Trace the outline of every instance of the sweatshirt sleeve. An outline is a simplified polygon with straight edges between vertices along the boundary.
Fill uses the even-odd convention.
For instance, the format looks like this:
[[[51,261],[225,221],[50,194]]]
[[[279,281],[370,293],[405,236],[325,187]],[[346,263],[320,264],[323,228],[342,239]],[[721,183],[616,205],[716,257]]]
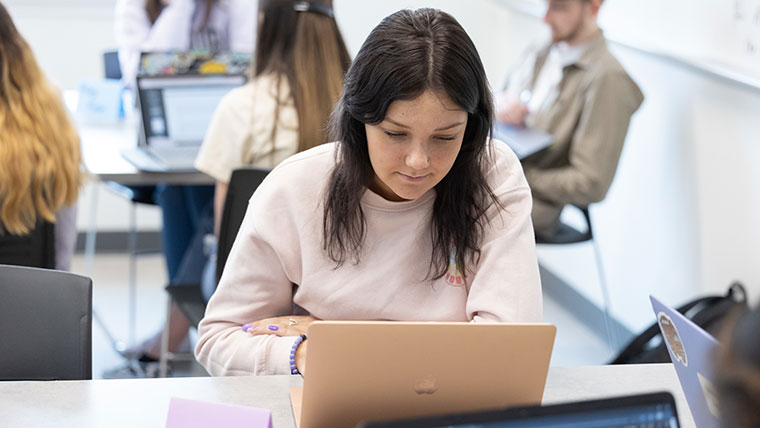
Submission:
[[[529,180],[532,191],[537,198],[550,201],[556,204],[568,204],[585,205],[603,200],[613,181],[628,129],[631,117],[643,101],[643,96],[638,87],[623,70],[618,70],[595,78],[585,96],[583,110],[570,146],[569,165],[558,168],[526,168],[525,173]]]
[[[254,194],[230,254],[218,287],[208,304],[205,315],[198,328],[200,337],[195,350],[196,357],[212,376],[235,375],[261,375],[290,374],[289,363],[289,352],[296,338],[271,335],[252,336],[240,328],[245,323],[271,317],[292,314],[292,302],[293,286],[286,273],[279,255],[256,231],[256,217],[262,215],[262,209],[255,209],[257,195]]]
[[[118,53],[123,82],[129,85],[133,84],[137,71],[140,53],[143,42],[147,39],[150,32],[151,25],[144,7],[144,2],[139,0],[118,0],[115,7],[114,28],[114,33],[118,49]]]
[[[494,149],[503,152],[490,173],[498,179],[495,186],[492,179],[492,189],[504,208],[492,205],[487,212],[489,223],[486,227],[479,260],[474,270],[468,273],[471,278],[466,308],[468,318],[476,322],[542,322],[542,305],[541,286],[536,255],[534,234],[530,216],[532,205],[531,193],[517,157],[501,142],[495,140],[493,144],[505,146]]]

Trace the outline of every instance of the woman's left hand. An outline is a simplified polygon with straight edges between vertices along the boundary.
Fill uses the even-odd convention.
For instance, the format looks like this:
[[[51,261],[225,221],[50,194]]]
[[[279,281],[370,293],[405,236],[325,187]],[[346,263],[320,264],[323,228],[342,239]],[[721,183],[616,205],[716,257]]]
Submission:
[[[252,322],[243,326],[244,330],[253,335],[261,335],[268,334],[280,336],[298,336],[307,333],[309,325],[318,319],[311,316],[299,316],[291,315],[277,317],[267,318]]]

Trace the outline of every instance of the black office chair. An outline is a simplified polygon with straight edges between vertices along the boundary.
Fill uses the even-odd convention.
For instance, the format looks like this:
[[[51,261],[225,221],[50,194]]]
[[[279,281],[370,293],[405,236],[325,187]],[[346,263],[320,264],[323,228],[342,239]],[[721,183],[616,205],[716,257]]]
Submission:
[[[228,188],[221,219],[217,251],[217,258],[215,283],[218,284],[227,259],[246,212],[249,200],[257,188],[263,181],[271,169],[253,168],[241,168],[233,171]],[[170,296],[160,358],[161,366],[160,371],[162,377],[167,374],[166,362],[175,356],[168,352],[169,313],[172,303],[176,304],[192,326],[197,328],[198,324],[204,316],[207,303],[202,293],[200,284],[184,284],[174,285],[170,284],[166,289]]]
[[[0,265],[0,380],[87,380],[92,378],[92,283],[90,278],[60,271],[16,266]]]
[[[40,220],[32,231],[24,236],[13,235],[6,232],[0,235],[0,264],[55,269],[55,225],[44,220]]]
[[[585,231],[581,231],[567,224],[560,222],[552,236],[536,236],[536,244],[552,244],[559,245],[579,243],[591,241],[594,249],[595,259],[598,274],[601,288],[603,303],[603,309],[605,320],[605,327],[607,336],[608,344],[612,351],[616,352],[620,345],[617,330],[612,324],[612,320],[610,312],[611,305],[607,283],[602,263],[601,254],[598,243],[594,238],[592,223],[588,206],[578,206],[572,205],[582,213],[587,226]]]
[[[104,74],[107,79],[121,79],[122,75],[118,55],[118,51],[107,51],[103,53],[104,67]]]

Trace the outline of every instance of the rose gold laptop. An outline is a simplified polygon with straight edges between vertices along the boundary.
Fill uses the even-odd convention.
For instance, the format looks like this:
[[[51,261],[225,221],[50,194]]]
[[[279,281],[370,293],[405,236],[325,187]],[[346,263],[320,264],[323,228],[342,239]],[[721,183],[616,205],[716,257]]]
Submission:
[[[290,393],[296,423],[299,428],[334,428],[353,427],[361,421],[383,420],[499,408],[507,406],[537,404],[541,402],[549,365],[556,328],[548,324],[421,323],[397,322],[356,322],[329,321],[313,323],[309,329],[307,361],[303,387],[293,388]]]

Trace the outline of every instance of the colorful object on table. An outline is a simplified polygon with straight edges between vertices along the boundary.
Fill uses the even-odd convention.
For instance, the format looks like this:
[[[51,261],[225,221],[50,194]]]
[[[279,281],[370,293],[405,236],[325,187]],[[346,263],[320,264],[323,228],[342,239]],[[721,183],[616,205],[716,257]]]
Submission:
[[[227,66],[223,63],[218,61],[210,60],[204,62],[200,65],[198,70],[200,74],[223,74],[227,72]]]
[[[295,359],[295,355],[299,346],[308,338],[308,334],[303,334],[297,338],[293,345],[291,349],[289,361],[291,370],[291,374],[296,375],[301,374],[297,367]]]
[[[170,402],[165,428],[197,428],[233,426],[256,428],[273,428],[271,410],[246,406],[199,401],[173,397]]]
[[[271,323],[268,327],[269,330],[272,331],[278,331],[279,329],[279,327],[275,325],[271,325]]]
[[[242,331],[246,332],[250,330],[252,326],[252,322],[251,324],[250,322],[245,324],[242,327]],[[253,327],[254,329],[256,328],[254,327]]]

